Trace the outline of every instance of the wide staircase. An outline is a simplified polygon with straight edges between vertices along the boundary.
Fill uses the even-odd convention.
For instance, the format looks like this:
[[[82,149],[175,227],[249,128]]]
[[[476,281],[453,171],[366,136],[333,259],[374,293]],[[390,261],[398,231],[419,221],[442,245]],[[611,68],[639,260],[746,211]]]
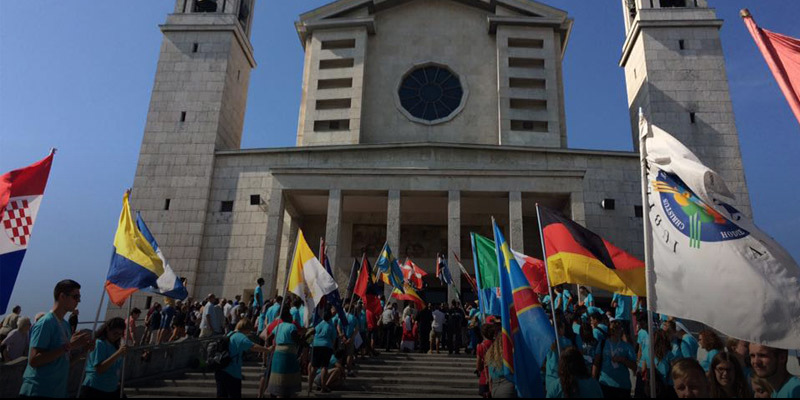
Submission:
[[[391,397],[477,397],[478,380],[474,374],[475,360],[473,356],[461,355],[405,353],[389,352],[374,358],[359,359],[355,377],[348,377],[342,386],[330,393],[312,392],[312,397],[340,397],[344,398]],[[126,388],[127,397],[215,397],[215,382],[213,373],[205,372],[187,372],[165,379],[145,382]],[[244,381],[242,391],[243,397],[257,397],[261,369],[256,362],[247,362],[243,368]],[[308,388],[304,378],[303,390],[299,395],[304,398]]]

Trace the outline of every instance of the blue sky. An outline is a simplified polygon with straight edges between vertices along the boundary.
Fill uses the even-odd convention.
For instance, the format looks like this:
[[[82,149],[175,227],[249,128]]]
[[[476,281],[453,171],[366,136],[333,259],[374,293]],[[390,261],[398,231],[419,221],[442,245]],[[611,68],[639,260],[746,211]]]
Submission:
[[[10,303],[23,305],[23,314],[31,315],[50,308],[52,288],[58,280],[69,277],[83,284],[82,320],[93,317],[108,266],[123,191],[132,184],[162,37],[158,27],[173,9],[172,0],[146,0],[131,5],[117,2],[64,2],[28,0],[0,2],[0,173],[29,164],[45,156],[51,146],[59,149],[26,258]],[[800,260],[800,239],[795,235],[800,222],[794,203],[800,196],[796,175],[796,155],[800,153],[800,127],[738,15],[738,10],[748,6],[762,27],[800,38],[800,26],[796,22],[800,1],[710,0],[725,23],[722,37],[746,174],[756,222]],[[573,148],[632,150],[623,72],[618,65],[624,34],[620,1],[591,1],[550,0],[545,3],[568,11],[576,21],[564,64],[565,92],[569,146]],[[252,40],[258,65],[251,78],[243,141],[245,148],[294,146],[300,97],[303,54],[293,24],[299,14],[327,3],[321,0],[261,1],[256,4]]]

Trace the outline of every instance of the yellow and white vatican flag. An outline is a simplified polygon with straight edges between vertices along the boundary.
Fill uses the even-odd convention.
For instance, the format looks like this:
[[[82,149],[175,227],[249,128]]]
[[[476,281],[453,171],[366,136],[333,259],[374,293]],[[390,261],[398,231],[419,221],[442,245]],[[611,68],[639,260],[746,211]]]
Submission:
[[[755,226],[753,221],[730,205],[734,198],[721,177],[705,165],[679,141],[663,130],[650,124],[640,115],[641,150],[647,175],[648,188],[643,196],[649,207],[649,219],[646,224],[648,291],[648,303],[652,311],[704,323],[731,337],[778,348],[800,349],[800,267],[778,243]]]
[[[338,289],[336,282],[316,257],[308,245],[303,235],[302,230],[298,230],[295,252],[293,258],[287,287],[289,291],[297,295],[304,301],[306,308],[304,326],[308,326],[308,321],[313,314],[314,309],[324,296]]]

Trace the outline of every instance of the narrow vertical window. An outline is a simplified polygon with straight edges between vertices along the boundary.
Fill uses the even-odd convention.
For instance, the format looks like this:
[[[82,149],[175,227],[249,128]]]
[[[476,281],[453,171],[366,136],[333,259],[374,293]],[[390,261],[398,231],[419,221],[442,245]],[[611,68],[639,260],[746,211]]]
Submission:
[[[681,40],[683,39],[679,40],[679,49],[681,50],[685,50],[685,40]]]
[[[180,117],[180,122],[185,122],[186,118],[186,112],[184,111],[182,111]]]
[[[690,117],[690,122],[693,124],[697,123],[696,122],[696,114],[695,112],[691,112],[689,113]]]
[[[194,43],[192,49],[192,53],[197,53],[199,49],[199,45],[198,43]]]
[[[166,199],[165,201],[164,210],[169,210],[171,202],[171,199]]]

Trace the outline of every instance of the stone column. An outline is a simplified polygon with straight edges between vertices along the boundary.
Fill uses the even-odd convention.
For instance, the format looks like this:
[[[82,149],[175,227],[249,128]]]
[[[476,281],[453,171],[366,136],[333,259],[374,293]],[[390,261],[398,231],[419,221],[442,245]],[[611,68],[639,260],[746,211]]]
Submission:
[[[337,268],[336,264],[338,259],[341,230],[342,198],[342,191],[339,189],[331,189],[329,193],[325,236],[327,257],[332,264],[332,268]]]
[[[270,193],[268,208],[267,225],[261,273],[265,280],[265,296],[274,296],[276,290],[278,265],[280,256],[281,242],[283,226],[284,222],[285,204],[282,187],[273,187]]]
[[[447,255],[448,265],[455,287],[461,289],[461,272],[456,260],[454,253],[461,258],[461,251],[460,247],[461,241],[461,202],[460,191],[456,190],[451,190],[448,194],[448,246]],[[456,293],[450,288],[448,288],[448,302],[456,298]]]
[[[400,242],[400,229],[401,225],[400,216],[400,210],[401,194],[399,190],[389,190],[388,194],[387,209],[387,229],[386,234],[387,242],[396,258]],[[391,286],[385,284],[385,295],[388,300],[392,290]]]
[[[523,232],[523,223],[522,200],[521,192],[517,191],[509,192],[509,220],[510,242],[510,247],[515,250],[524,253]]]

